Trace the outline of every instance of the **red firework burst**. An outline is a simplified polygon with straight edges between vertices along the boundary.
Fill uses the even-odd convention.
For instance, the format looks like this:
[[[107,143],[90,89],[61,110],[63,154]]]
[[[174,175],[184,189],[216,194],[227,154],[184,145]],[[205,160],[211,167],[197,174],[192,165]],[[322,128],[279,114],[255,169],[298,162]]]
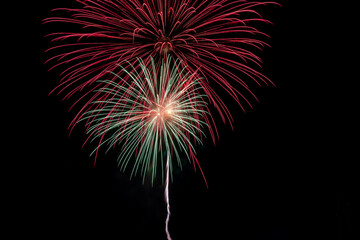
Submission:
[[[256,10],[257,6],[267,4],[277,4],[273,2],[249,2],[245,0],[184,0],[77,0],[83,7],[76,9],[60,8],[53,11],[64,11],[64,17],[52,17],[45,19],[43,23],[69,23],[76,26],[72,32],[59,32],[48,34],[57,45],[47,50],[57,52],[47,61],[56,61],[52,68],[64,65],[61,81],[58,87],[59,93],[67,90],[66,99],[78,91],[91,86],[81,98],[99,87],[95,82],[109,72],[113,72],[125,62],[135,63],[138,57],[144,59],[145,63],[150,64],[150,58],[159,59],[163,56],[170,55],[181,60],[190,71],[196,72],[204,78],[200,83],[210,101],[220,114],[224,122],[228,120],[231,125],[232,119],[231,114],[216,89],[219,85],[243,108],[244,101],[251,106],[246,96],[252,96],[256,99],[249,86],[248,81],[255,81],[258,85],[272,83],[269,79],[251,66],[261,66],[261,60],[254,49],[262,49],[266,43],[260,39],[267,35],[256,28],[258,23],[269,23]]]

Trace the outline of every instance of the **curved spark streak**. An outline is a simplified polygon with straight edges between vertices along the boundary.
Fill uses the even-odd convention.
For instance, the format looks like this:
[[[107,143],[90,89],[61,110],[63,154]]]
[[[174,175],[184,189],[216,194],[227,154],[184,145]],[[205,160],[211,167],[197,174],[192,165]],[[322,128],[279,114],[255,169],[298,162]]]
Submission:
[[[169,165],[170,157],[169,159],[170,153],[171,152],[167,152],[167,156],[166,171],[166,178],[165,185],[166,183],[165,194],[165,200],[167,207],[167,216],[165,224],[165,229],[167,237],[168,240],[172,240],[172,239],[169,232],[168,227],[169,222],[171,213],[170,211],[169,194]]]

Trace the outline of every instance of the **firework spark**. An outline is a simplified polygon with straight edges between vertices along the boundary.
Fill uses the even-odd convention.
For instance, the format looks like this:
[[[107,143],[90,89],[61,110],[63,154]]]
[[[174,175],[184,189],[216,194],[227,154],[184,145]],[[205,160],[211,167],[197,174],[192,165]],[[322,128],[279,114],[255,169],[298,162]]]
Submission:
[[[203,128],[208,126],[205,120],[208,114],[207,105],[201,92],[202,91],[195,73],[191,73],[180,67],[181,61],[173,61],[171,57],[162,61],[161,68],[156,70],[154,59],[152,62],[152,67],[148,68],[143,61],[139,59],[140,72],[136,71],[131,64],[132,72],[123,67],[122,69],[133,82],[129,83],[117,74],[117,81],[107,80],[100,81],[106,85],[97,91],[108,95],[106,99],[92,102],[91,110],[84,113],[78,123],[86,122],[87,133],[92,141],[98,140],[97,146],[92,153],[96,155],[101,147],[107,145],[107,152],[116,145],[122,145],[118,159],[120,169],[125,170],[133,159],[135,159],[132,169],[131,176],[139,173],[144,177],[150,173],[153,182],[157,174],[157,169],[161,167],[162,179],[164,179],[164,169],[168,168],[171,172],[174,167],[173,157],[175,157],[177,166],[182,167],[181,159],[185,158],[193,162],[194,166],[200,166],[196,157],[195,144],[201,144],[204,135]],[[164,161],[164,153],[168,153],[168,167]]]
[[[259,23],[269,23],[256,10],[259,5],[274,4],[273,2],[263,2],[240,0],[186,0],[89,0],[83,1],[77,0],[83,7],[76,9],[60,8],[54,10],[63,12],[64,17],[51,17],[44,20],[45,23],[63,23],[77,26],[72,26],[73,31],[56,32],[49,35],[57,45],[48,50],[56,53],[49,61],[58,60],[52,67],[64,66],[61,81],[58,87],[58,92],[68,91],[64,98],[68,98],[80,90],[89,89],[86,93],[92,93],[98,86],[97,81],[109,72],[115,72],[118,68],[118,64],[122,65],[126,62],[136,63],[136,58],[144,59],[146,66],[151,62],[145,60],[148,56],[158,60],[165,55],[170,55],[182,60],[182,64],[187,66],[189,71],[194,72],[199,69],[197,75],[203,77],[199,82],[209,100],[217,110],[224,121],[232,122],[231,114],[219,94],[219,89],[223,89],[243,108],[243,103],[251,104],[247,99],[251,96],[256,99],[255,95],[251,92],[249,82],[254,81],[258,84],[272,84],[269,79],[254,68],[261,67],[261,59],[257,54],[266,44],[262,38],[268,36],[257,28]],[[85,98],[87,94],[83,94],[81,98]]]

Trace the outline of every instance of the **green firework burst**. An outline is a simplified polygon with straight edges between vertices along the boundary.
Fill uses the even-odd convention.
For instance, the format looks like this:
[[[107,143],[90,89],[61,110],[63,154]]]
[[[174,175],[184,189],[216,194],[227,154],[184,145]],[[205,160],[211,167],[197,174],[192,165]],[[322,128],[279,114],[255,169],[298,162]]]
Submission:
[[[182,168],[182,161],[187,160],[200,167],[196,157],[195,144],[201,144],[204,136],[203,127],[209,127],[207,105],[204,100],[205,96],[201,94],[202,90],[195,73],[191,73],[183,67],[180,61],[169,58],[162,59],[160,66],[156,66],[154,60],[150,58],[151,64],[145,64],[143,60],[138,59],[139,68],[135,67],[129,63],[126,67],[120,66],[122,74],[111,73],[115,76],[112,80],[100,80],[104,87],[99,90],[104,97],[91,103],[91,109],[84,113],[78,122],[86,121],[87,133],[92,142],[96,141],[97,145],[91,154],[97,156],[99,148],[106,147],[106,152],[114,148],[119,152],[118,159],[120,170],[131,168],[131,177],[137,174],[143,175],[143,181],[149,172],[153,183],[157,175],[158,170],[161,169],[162,180],[164,180],[165,160],[167,153],[170,157],[169,168],[171,174],[175,166]]]

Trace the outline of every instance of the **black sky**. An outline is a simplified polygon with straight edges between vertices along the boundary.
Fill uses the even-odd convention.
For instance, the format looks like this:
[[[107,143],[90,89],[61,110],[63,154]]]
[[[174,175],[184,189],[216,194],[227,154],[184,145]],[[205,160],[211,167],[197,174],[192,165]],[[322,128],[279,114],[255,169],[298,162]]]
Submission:
[[[271,48],[266,48],[263,53],[264,63],[263,73],[275,83],[277,87],[266,87],[254,89],[260,101],[243,113],[240,108],[233,106],[235,131],[219,123],[220,137],[215,147],[209,140],[199,151],[198,156],[208,181],[209,190],[205,185],[199,172],[194,173],[192,166],[185,167],[183,172],[176,174],[170,188],[171,211],[170,230],[173,240],[212,239],[280,240],[297,239],[350,239],[354,231],[352,209],[354,205],[350,183],[353,177],[345,144],[341,139],[341,130],[333,125],[345,109],[338,107],[336,113],[332,111],[337,99],[329,92],[332,74],[323,75],[323,71],[329,71],[329,66],[325,67],[320,64],[328,56],[321,53],[327,48],[318,38],[324,30],[322,19],[312,19],[314,13],[300,1],[282,1],[283,7],[273,7],[265,12],[265,17],[273,21],[274,25],[269,28]],[[105,155],[100,158],[94,168],[89,148],[80,149],[84,139],[81,128],[68,138],[67,127],[75,113],[66,111],[70,104],[62,102],[59,96],[48,94],[58,81],[58,71],[46,72],[49,66],[43,64],[46,58],[42,52],[50,45],[45,37],[50,28],[42,26],[40,30],[40,80],[36,92],[39,98],[38,107],[39,143],[35,146],[36,184],[34,208],[44,221],[36,229],[50,239],[59,236],[83,239],[94,236],[104,239],[166,239],[164,228],[166,210],[163,198],[163,186],[150,187],[142,184],[139,179],[129,180],[128,175],[117,170],[115,160]],[[72,7],[72,0],[41,1],[40,19],[50,16],[50,10],[56,7]]]

